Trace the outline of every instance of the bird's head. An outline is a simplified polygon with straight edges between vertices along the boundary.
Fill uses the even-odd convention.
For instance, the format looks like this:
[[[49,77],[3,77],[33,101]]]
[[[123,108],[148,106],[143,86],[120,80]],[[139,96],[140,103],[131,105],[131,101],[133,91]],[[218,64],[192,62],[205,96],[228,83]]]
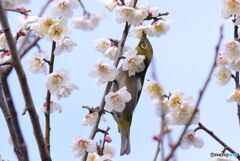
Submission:
[[[149,41],[145,32],[143,32],[139,42],[135,50],[136,50],[138,55],[141,55],[145,56],[144,62],[146,67],[146,69],[149,65],[152,59],[153,55],[153,51],[150,41]]]

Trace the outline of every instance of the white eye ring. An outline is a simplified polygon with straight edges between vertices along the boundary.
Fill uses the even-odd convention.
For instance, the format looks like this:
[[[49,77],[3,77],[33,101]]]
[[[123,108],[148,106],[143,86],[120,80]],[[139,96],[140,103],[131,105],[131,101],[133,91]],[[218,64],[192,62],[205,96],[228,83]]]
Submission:
[[[141,47],[144,49],[148,48],[147,47],[147,44],[143,43],[142,45],[141,43]]]

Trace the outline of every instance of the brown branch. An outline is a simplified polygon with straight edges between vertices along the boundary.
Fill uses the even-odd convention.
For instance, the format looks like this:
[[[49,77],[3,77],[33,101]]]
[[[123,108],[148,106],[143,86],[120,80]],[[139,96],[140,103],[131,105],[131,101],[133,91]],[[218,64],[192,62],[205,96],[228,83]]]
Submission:
[[[198,130],[202,130],[209,134],[211,137],[215,139],[218,143],[222,145],[224,149],[223,152],[227,150],[228,151],[231,153],[236,154],[234,155],[239,161],[240,159],[240,157],[239,153],[238,153],[229,146],[217,136],[210,130],[202,124],[200,123],[198,123],[199,127],[194,131],[196,132]]]
[[[4,99],[3,92],[2,75],[0,71],[0,107],[4,116],[6,122],[10,133],[14,148],[14,152],[15,152],[17,157],[19,161],[23,161],[27,160],[27,159],[23,153],[18,136],[18,135],[15,128],[13,121],[13,119],[6,104]]]
[[[50,122],[50,110],[51,98],[51,94],[49,90],[47,90],[46,103],[46,107],[45,120],[46,118],[45,123],[45,141],[49,152],[50,154],[50,129],[51,131]],[[54,40],[52,43],[51,56],[49,64],[49,74],[51,74],[53,72],[54,64],[55,57],[54,52],[56,47],[56,43]]]
[[[29,87],[25,72],[24,71],[18,55],[15,39],[13,37],[8,21],[1,3],[0,4],[0,20],[2,28],[6,37],[7,42],[11,53],[12,59],[12,63],[17,74],[21,88],[22,92],[28,112],[29,113],[34,132],[35,137],[37,142],[40,154],[42,161],[51,161],[51,159],[45,143],[43,137],[42,131],[37,113],[34,105]]]
[[[15,106],[13,102],[13,100],[10,89],[9,90],[9,85],[6,78],[3,78],[2,82],[4,95],[5,97],[6,102],[8,107],[9,113],[11,115],[12,121],[13,124],[16,131],[16,132],[19,142],[23,157],[25,161],[28,161],[29,159],[28,155],[27,146],[24,139],[21,128],[20,127],[16,110]]]
[[[108,134],[109,129],[110,131],[110,126],[109,128],[108,126],[104,133],[103,142],[102,144],[101,155],[103,155],[106,141],[105,139]]]
[[[196,103],[195,108],[192,115],[188,121],[176,144],[171,151],[164,161],[169,161],[172,157],[174,154],[176,150],[179,146],[182,140],[184,135],[191,123],[194,118],[195,115],[198,111],[199,106],[202,99],[204,93],[210,81],[214,71],[215,65],[216,67],[217,56],[219,52],[219,49],[221,45],[223,37],[223,26],[221,26],[220,29],[220,36],[215,50],[215,54],[213,63],[207,78],[201,90],[200,90],[198,98]]]

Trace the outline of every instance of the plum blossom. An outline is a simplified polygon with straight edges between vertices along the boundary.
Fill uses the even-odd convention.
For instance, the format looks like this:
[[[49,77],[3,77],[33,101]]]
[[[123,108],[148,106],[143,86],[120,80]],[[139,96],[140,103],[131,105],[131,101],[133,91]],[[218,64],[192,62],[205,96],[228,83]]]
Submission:
[[[181,92],[176,92],[172,94],[171,95],[169,99],[168,104],[168,105],[170,108],[171,109],[175,110],[176,109],[183,103],[184,99],[184,94]]]
[[[73,50],[73,46],[74,48],[77,44],[72,41],[69,37],[64,37],[64,38],[57,42],[57,45],[54,53],[55,55],[59,55],[64,52],[71,52]]]
[[[52,113],[57,112],[61,113],[62,111],[60,104],[59,104],[56,102],[51,101],[50,104],[50,111],[48,112]],[[47,106],[46,101],[43,106],[44,107],[41,107],[40,111],[46,113],[47,113],[47,108],[46,110]]]
[[[96,153],[89,153],[87,159],[87,161],[99,161],[97,160],[101,157]]]
[[[94,14],[85,14],[85,15],[78,17],[73,20],[74,27],[77,29],[81,29],[85,31],[91,31],[95,29],[98,25],[101,19],[101,17]]]
[[[62,84],[59,88],[57,94],[58,99],[69,97],[71,95],[72,91],[78,89],[78,86],[77,86],[69,81],[67,82]]]
[[[115,149],[112,144],[108,143],[106,143],[104,147],[104,149],[103,154],[107,154],[112,156],[112,158],[115,154]]]
[[[232,41],[227,43],[226,43],[223,48],[223,53],[224,55],[230,64],[231,63],[237,61],[240,59],[240,43],[237,41]]]
[[[164,93],[164,88],[159,84],[155,81],[149,81],[147,82],[147,86],[146,90],[150,95],[152,98],[160,98]]]
[[[224,0],[223,8],[221,14],[222,12],[222,17],[224,18],[228,18],[234,15],[239,16],[240,14],[240,1],[238,0]]]
[[[0,48],[3,49],[8,50],[9,49],[8,45],[7,40],[4,33],[2,31],[0,34]]]
[[[38,53],[34,55],[29,57],[27,61],[27,62],[29,66],[30,72],[34,74],[41,73],[42,73],[46,74],[47,72],[47,63],[43,60],[46,59],[47,59],[47,57],[44,52],[39,52],[41,53]]]
[[[88,139],[84,137],[79,137],[75,139],[72,144],[72,152],[73,152],[75,157],[80,157],[86,152],[91,153],[95,153],[97,149],[96,143],[92,140]]]
[[[102,156],[96,161],[113,161],[115,160],[112,160],[112,156],[107,154]]]
[[[54,41],[58,41],[63,39],[65,36],[68,29],[66,25],[66,22],[62,19],[58,19],[58,22],[51,26],[48,31],[47,36]]]
[[[73,9],[75,9],[79,7],[79,2],[76,0],[56,0],[54,1],[53,1],[51,5],[52,5],[52,14],[54,17],[71,18],[73,15]]]
[[[96,77],[96,82],[98,85],[101,84],[105,83],[109,81],[113,81],[116,77],[118,73],[118,71],[116,67],[109,65],[106,63],[105,64],[102,60],[98,60],[100,61],[97,61],[94,65],[93,69],[90,71],[90,75],[94,77]]]
[[[151,32],[149,32],[147,33],[151,36],[154,36],[159,37],[163,35],[167,35],[165,34],[169,31],[170,27],[170,22],[166,20],[161,19],[159,20],[158,20],[154,22],[153,23],[151,26]]]
[[[240,104],[240,89],[237,88],[237,89],[232,92],[228,97],[227,101],[230,102],[238,102],[236,103]]]
[[[152,31],[152,27],[148,25],[143,25],[145,24],[137,26],[130,32],[130,35],[137,38],[141,38],[143,33],[143,32],[147,34],[148,35],[152,36],[153,35]]]
[[[103,53],[110,47],[111,47],[111,43],[112,44],[110,39],[106,38],[99,38],[101,39],[96,39],[98,40],[94,41],[93,46],[96,50]]]
[[[10,61],[11,57],[11,52],[7,51],[5,52],[0,52],[0,64],[6,63],[6,62]]]
[[[105,109],[110,112],[112,111],[121,112],[125,109],[126,103],[130,101],[132,98],[131,94],[128,92],[126,87],[125,86],[123,87],[117,91],[115,92],[110,92],[105,96],[105,100],[106,104],[105,105]]]
[[[20,20],[20,21],[22,28],[26,30],[30,28],[31,25],[38,22],[39,21],[39,17],[35,16],[33,16],[27,15],[29,16],[25,16],[24,19]]]
[[[189,130],[188,129],[183,137],[182,142],[181,140],[180,148],[185,149],[189,149],[192,145],[197,148],[202,148],[204,144],[204,140],[200,137],[196,136],[194,130],[192,129]]]
[[[216,72],[215,75],[217,79],[217,84],[221,85],[222,86],[227,84],[231,79],[231,71],[228,67],[224,66],[220,66],[216,68]]]
[[[101,2],[108,11],[112,12],[117,5],[118,5],[118,1],[116,0],[100,0]]]
[[[115,7],[114,11],[116,15],[117,22],[122,23],[122,22],[126,22],[126,21],[130,24],[134,23],[134,20],[135,16],[134,18],[135,11],[133,7],[131,7],[123,5],[119,5]]]
[[[137,55],[137,52],[134,50],[127,52],[126,58],[123,61],[122,66],[121,66],[123,71],[128,71],[128,75],[131,76],[136,75],[134,74],[139,73],[141,72],[145,69],[145,65],[144,62],[145,56],[141,55]]]

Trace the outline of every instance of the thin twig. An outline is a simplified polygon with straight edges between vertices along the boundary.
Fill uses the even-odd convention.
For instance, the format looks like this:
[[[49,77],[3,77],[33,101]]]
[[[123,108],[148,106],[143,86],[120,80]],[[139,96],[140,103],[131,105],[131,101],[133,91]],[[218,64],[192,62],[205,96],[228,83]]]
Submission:
[[[6,78],[3,78],[2,82],[3,86],[3,90],[7,106],[8,106],[9,112],[12,118],[12,122],[15,128],[19,142],[23,157],[24,157],[26,161],[30,160],[29,159],[28,155],[27,146],[24,139],[20,125],[18,119],[17,112],[15,106],[13,102],[13,100],[10,89],[9,90],[9,85]]]
[[[210,81],[214,71],[215,65],[216,67],[217,56],[219,52],[219,49],[221,45],[223,37],[223,26],[221,26],[220,29],[220,36],[215,50],[215,54],[213,63],[207,78],[201,90],[200,90],[198,98],[196,103],[195,108],[192,114],[192,115],[188,121],[176,144],[173,148],[169,154],[166,158],[165,161],[169,161],[172,157],[174,154],[176,150],[179,146],[181,142],[184,135],[191,123],[194,118],[195,115],[198,111],[199,106],[202,99],[202,97]]]
[[[78,0],[79,3],[83,11],[83,15],[89,15],[90,14],[87,10],[85,6],[81,0]]]
[[[107,127],[107,129],[105,131],[103,139],[102,147],[101,151],[102,149],[101,154],[102,155],[103,155],[106,141],[106,139],[105,139],[108,134],[108,132],[110,129],[110,127]]]
[[[51,94],[49,90],[47,90],[46,103],[46,107],[45,120],[46,118],[45,123],[45,141],[49,152],[50,154],[50,129],[51,131],[50,122],[50,110],[51,98]],[[54,67],[54,63],[55,57],[54,52],[56,47],[56,43],[54,40],[52,43],[51,56],[49,64],[50,65],[49,68],[49,73],[50,75],[53,71]]]
[[[240,156],[239,153],[238,153],[229,146],[217,136],[210,130],[201,123],[198,123],[199,127],[195,131],[199,130],[203,130],[207,133],[213,138],[220,144],[222,145],[224,149],[223,152],[227,151],[226,150],[236,155],[233,155],[238,159],[240,160]]]
[[[42,132],[38,116],[33,102],[26,75],[23,68],[18,55],[15,39],[13,37],[8,21],[1,3],[0,4],[0,20],[2,28],[6,37],[7,42],[11,53],[12,59],[12,63],[17,74],[20,84],[23,96],[24,96],[25,103],[29,113],[34,132],[37,143],[42,161],[51,161],[51,159],[45,143],[44,141]]]

